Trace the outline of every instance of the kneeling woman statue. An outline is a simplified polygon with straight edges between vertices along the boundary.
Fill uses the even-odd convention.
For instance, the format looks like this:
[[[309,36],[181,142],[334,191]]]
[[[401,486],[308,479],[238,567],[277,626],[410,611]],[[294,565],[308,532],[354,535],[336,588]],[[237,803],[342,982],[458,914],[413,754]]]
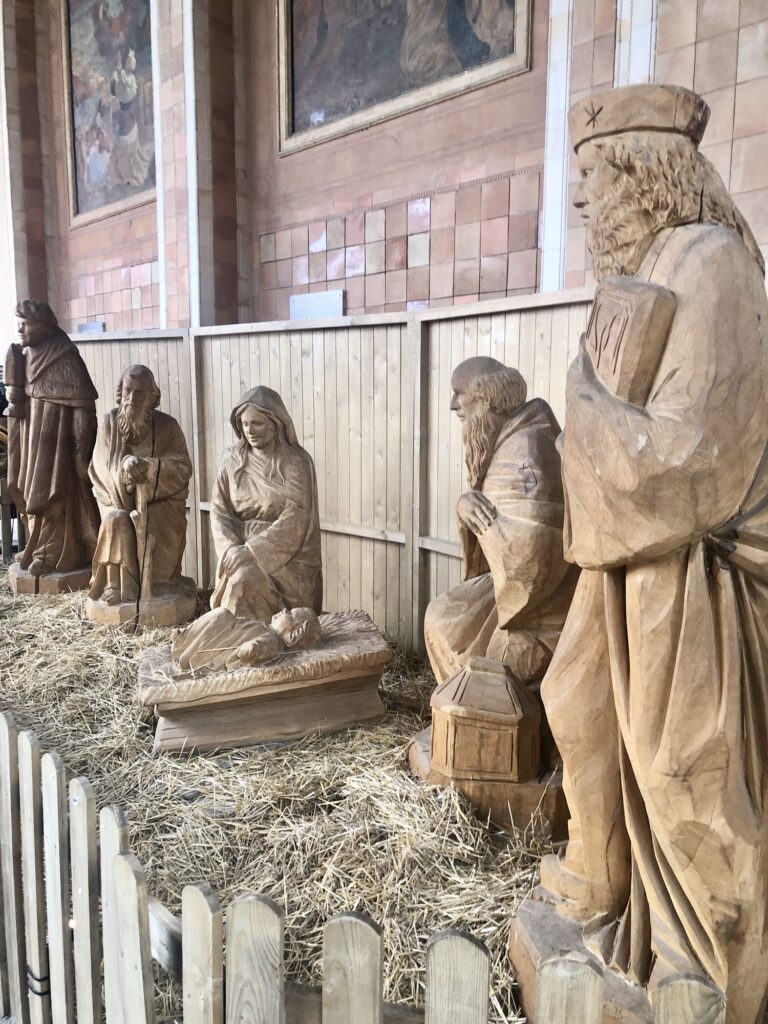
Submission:
[[[231,414],[231,422],[239,442],[224,452],[211,500],[211,525],[218,561],[215,589],[211,601],[211,608],[225,608],[238,618],[268,620],[279,610],[306,607],[320,613],[322,598],[322,565],[316,475],[311,457],[298,443],[293,423],[278,393],[261,385],[245,393]]]

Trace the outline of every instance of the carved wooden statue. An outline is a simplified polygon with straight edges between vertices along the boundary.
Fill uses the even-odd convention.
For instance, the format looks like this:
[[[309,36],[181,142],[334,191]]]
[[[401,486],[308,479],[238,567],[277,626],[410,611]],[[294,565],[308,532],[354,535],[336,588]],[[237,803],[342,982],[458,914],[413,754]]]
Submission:
[[[211,611],[174,636],[173,644],[144,652],[139,672],[139,700],[158,715],[154,750],[186,752],[257,743],[291,741],[316,732],[329,732],[381,718],[385,710],[377,691],[382,672],[393,656],[389,646],[369,617],[359,610],[322,615],[322,569],[317,488],[313,459],[299,443],[291,419],[278,393],[261,385],[243,394],[230,419],[239,442],[224,452],[211,500],[211,524],[219,560]]]
[[[224,607],[236,616],[265,621],[283,608],[308,607],[320,612],[322,599],[322,574],[317,486],[313,461],[298,442],[293,423],[278,393],[261,385],[246,392],[232,412],[231,423],[239,442],[224,452],[211,500],[211,524],[218,561],[215,590],[211,600],[212,608]]]
[[[86,587],[100,518],[88,478],[88,466],[96,437],[95,389],[76,346],[59,326],[55,316],[48,304],[26,300],[16,306],[21,344],[10,345],[4,378],[8,387],[8,489],[27,526],[28,544],[8,573],[12,586],[19,593],[56,593]]]
[[[751,1024],[762,1018],[768,986],[768,815],[768,717],[766,698],[768,652],[768,311],[762,254],[717,173],[698,150],[710,112],[701,98],[682,88],[646,85],[596,95],[572,107],[569,125],[582,177],[575,204],[582,210],[599,285],[589,329],[568,377],[566,425],[562,453],[566,505],[566,557],[583,568],[571,609],[541,693],[563,761],[571,820],[567,850],[542,864],[542,887],[564,915],[581,923],[590,948],[630,981],[648,987],[652,1000],[658,986],[699,978],[699,1002],[685,1019]],[[510,949],[529,1002],[534,988],[527,965],[544,934],[545,905],[527,904],[513,928]],[[723,1016],[708,1016],[714,984]]]
[[[113,625],[135,620],[144,625],[174,625],[192,618],[196,604],[195,582],[180,574],[186,539],[186,501],[192,469],[185,439],[177,420],[158,410],[161,395],[150,368],[138,364],[125,368],[117,387],[117,405],[102,420],[89,472],[102,517],[85,613],[96,621]]]
[[[541,399],[526,400],[526,384],[519,372],[489,357],[473,357],[458,365],[452,376],[452,405],[462,424],[465,457],[471,489],[458,500],[457,511],[466,580],[455,589],[432,600],[427,610],[424,629],[427,651],[439,685],[432,698],[433,726],[415,737],[408,754],[413,771],[435,783],[451,781],[463,791],[480,815],[506,825],[528,826],[532,812],[541,811],[557,837],[565,830],[565,803],[559,778],[538,777],[554,765],[555,756],[546,722],[542,723],[544,758],[540,763],[537,742],[535,770],[518,779],[511,770],[508,751],[516,749],[512,724],[520,719],[521,735],[530,727],[540,728],[541,710],[536,690],[555,649],[579,572],[563,558],[563,509],[560,458],[555,445],[560,429],[549,405]],[[519,702],[512,691],[529,686],[534,691],[516,718]],[[496,673],[477,668],[487,658],[499,663]],[[457,718],[456,728],[448,731],[438,723]],[[454,737],[446,750],[442,734]],[[481,704],[473,705],[475,694],[482,694]]]
[[[554,444],[561,430],[548,404],[541,399],[526,400],[526,384],[519,372],[489,357],[473,357],[458,365],[452,376],[452,405],[462,424],[465,457],[471,489],[460,498],[457,507],[465,580],[455,589],[434,599],[427,609],[424,628],[428,655],[438,683],[442,683],[474,655],[492,658],[508,665],[517,679],[530,684],[542,678],[553,653],[571,600],[578,572],[564,560],[562,544],[563,502],[559,455]]]

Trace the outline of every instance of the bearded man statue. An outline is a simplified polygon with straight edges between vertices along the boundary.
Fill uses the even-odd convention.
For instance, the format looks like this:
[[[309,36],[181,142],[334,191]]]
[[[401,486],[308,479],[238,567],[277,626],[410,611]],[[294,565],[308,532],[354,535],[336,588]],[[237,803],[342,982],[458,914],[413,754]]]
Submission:
[[[179,584],[186,536],[186,501],[192,468],[185,439],[177,420],[158,410],[161,394],[150,368],[133,364],[124,370],[117,388],[117,406],[102,419],[89,472],[102,517],[89,592],[88,616],[101,619],[93,603],[105,606],[136,605],[142,597],[158,596]],[[175,624],[168,618],[163,624]]]
[[[59,326],[55,315],[47,303],[25,300],[16,306],[21,344],[10,345],[4,377],[8,388],[8,480],[10,496],[17,506],[28,531],[28,542],[9,572],[10,583],[18,593],[51,593],[82,588],[87,585],[88,567],[95,547],[98,528],[98,511],[88,482],[88,466],[96,435],[96,390],[76,346]]]
[[[589,948],[631,982],[648,986],[652,998],[672,984],[686,985],[690,1019],[750,1024],[762,1019],[768,987],[768,705],[766,694],[768,656],[768,318],[763,259],[748,227],[714,168],[698,150],[710,112],[701,98],[682,88],[644,84],[601,94],[575,104],[568,118],[582,178],[577,193],[599,282],[590,325],[569,375],[562,461],[566,501],[565,552],[583,570],[557,651],[542,685],[542,697],[564,764],[564,782],[571,816],[568,849],[542,863],[542,894],[581,926]],[[523,960],[516,924],[510,946],[516,965]]]
[[[471,489],[456,504],[466,581],[432,601],[426,611],[424,630],[427,651],[438,684],[453,675],[472,655],[484,656],[506,663],[519,681],[531,684],[541,680],[550,661],[572,597],[578,571],[564,560],[562,543],[563,501],[559,456],[555,446],[560,429],[549,405],[541,399],[527,400],[526,384],[520,373],[489,357],[474,357],[460,364],[453,373],[451,407],[461,421],[466,465]]]

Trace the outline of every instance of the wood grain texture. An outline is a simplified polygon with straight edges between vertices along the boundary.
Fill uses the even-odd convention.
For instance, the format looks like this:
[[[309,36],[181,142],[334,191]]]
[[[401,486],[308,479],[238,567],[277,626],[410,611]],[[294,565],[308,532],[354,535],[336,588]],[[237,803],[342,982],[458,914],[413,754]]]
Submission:
[[[602,974],[595,962],[582,954],[574,953],[569,955],[550,958],[539,965],[537,973],[537,1016],[548,1024],[601,1024],[603,1017],[603,981]]]
[[[224,1013],[223,915],[217,898],[207,883],[186,886],[182,893],[183,991],[184,1024],[223,1024]]]
[[[117,935],[118,969],[118,997],[122,1007],[120,1017],[129,1024],[151,1024],[154,1020],[154,987],[151,965],[147,890],[143,869],[135,856],[129,852],[113,857],[112,869],[113,902],[108,910],[115,918],[110,934]],[[111,1024],[108,1011],[107,1024]]]
[[[76,1010],[78,1024],[101,1024],[101,939],[99,927],[99,885],[96,801],[92,787],[85,778],[76,778],[69,783],[70,854],[72,891],[73,940]]]
[[[178,979],[182,978],[182,922],[155,897],[148,897],[148,906],[150,945],[152,958],[174,977]]]
[[[427,950],[425,1009],[425,1024],[487,1024],[490,972],[488,952],[484,944],[458,931],[448,930],[435,935],[430,941]]]
[[[254,896],[235,901],[227,912],[226,1005],[226,1024],[286,1024],[284,994],[283,931],[283,913],[274,902],[264,896]]]
[[[383,954],[381,929],[363,914],[345,913],[333,918],[325,924],[323,946],[323,1024],[383,1024]]]
[[[4,1012],[14,1018],[18,1024],[26,1024],[29,1020],[29,1008],[25,970],[25,948],[24,911],[22,893],[21,834],[19,799],[18,735],[13,715],[0,713],[0,883],[2,887],[2,904],[4,931],[8,1006]]]
[[[722,992],[704,978],[689,975],[667,977],[659,984],[654,1001],[654,1024],[726,1024],[726,1003]]]
[[[26,946],[26,957],[30,1018],[32,1024],[51,1024],[50,982],[47,950],[44,884],[41,776],[41,753],[39,741],[33,733],[24,731],[18,737],[22,869]]]
[[[119,808],[111,806],[102,809],[99,816],[102,929],[104,956],[104,980],[106,1024],[133,1024],[124,1016],[125,1008],[120,996],[119,929],[116,914],[112,871],[115,857],[128,851],[128,828],[124,814]]]
[[[52,1024],[71,1024],[74,1019],[74,981],[72,951],[72,936],[69,924],[71,907],[66,777],[63,762],[57,753],[47,753],[42,756],[41,765],[44,862]]]

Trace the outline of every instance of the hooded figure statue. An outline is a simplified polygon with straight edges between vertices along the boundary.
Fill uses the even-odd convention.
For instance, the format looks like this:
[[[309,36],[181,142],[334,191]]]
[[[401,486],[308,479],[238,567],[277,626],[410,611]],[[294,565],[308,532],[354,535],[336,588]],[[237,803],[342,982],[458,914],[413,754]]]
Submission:
[[[267,620],[283,609],[308,607],[320,613],[322,601],[322,570],[317,485],[313,460],[298,442],[293,423],[278,393],[261,385],[246,392],[232,411],[231,423],[239,442],[224,452],[211,499],[211,524],[218,561],[215,588],[211,601],[211,608],[225,608],[239,618]]]

